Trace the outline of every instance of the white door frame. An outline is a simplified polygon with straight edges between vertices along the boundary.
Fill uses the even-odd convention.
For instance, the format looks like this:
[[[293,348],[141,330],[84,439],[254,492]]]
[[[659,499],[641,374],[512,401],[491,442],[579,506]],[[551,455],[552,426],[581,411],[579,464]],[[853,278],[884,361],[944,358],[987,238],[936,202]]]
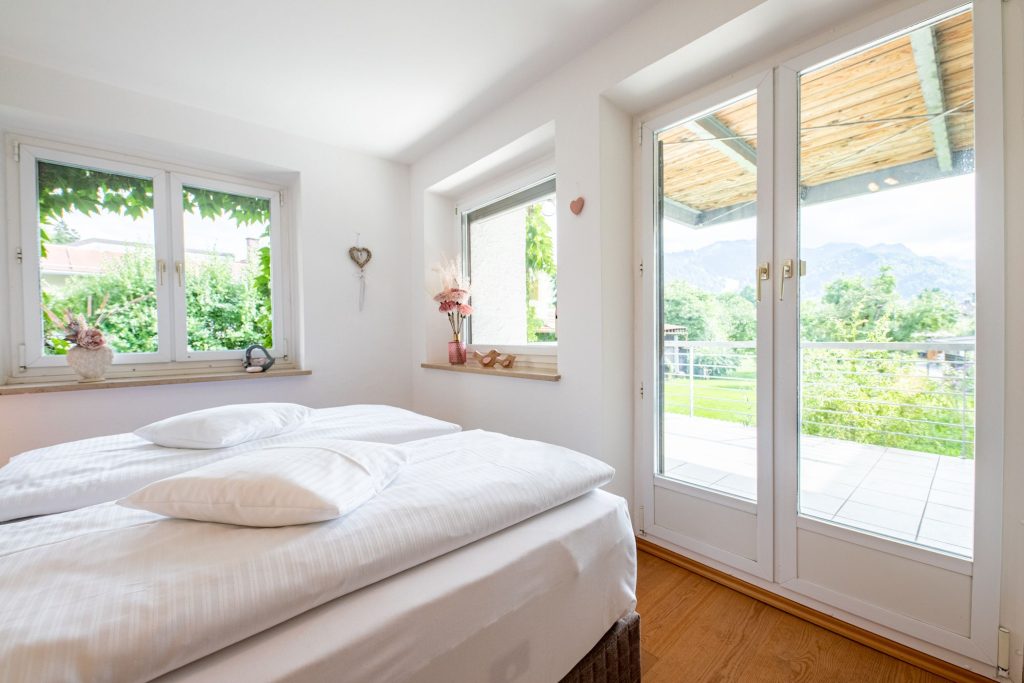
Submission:
[[[655,328],[659,275],[657,267],[655,130],[728,99],[719,93],[643,123],[638,181],[638,245],[645,271],[638,281],[639,310],[637,372],[645,396],[638,402],[635,468],[640,532],[769,582],[767,588],[820,608],[822,604],[846,614],[847,620],[892,637],[893,631],[979,662],[994,664],[997,646],[1002,550],[1002,493],[1004,398],[1005,308],[1002,61],[1001,3],[997,0],[974,0],[976,190],[978,329],[976,384],[976,459],[974,561],[968,561],[798,516],[797,511],[798,361],[796,296],[789,296],[775,308],[772,340],[758,343],[779,348],[769,382],[773,385],[774,441],[768,449],[759,444],[759,504],[774,499],[772,513],[758,512],[758,558],[774,558],[772,567],[747,561],[666,532],[654,524],[652,505],[659,406]],[[970,636],[962,636],[797,579],[797,527],[801,527],[973,577]],[[761,159],[771,156],[766,144],[759,144],[758,178],[775,178],[773,198],[763,199],[759,185],[759,238],[762,223],[774,228],[774,253],[770,258],[773,278],[783,258],[798,258],[797,219],[798,72],[965,5],[957,0],[928,0],[777,66],[774,82],[774,111],[758,120],[778,121],[771,167],[763,169]],[[761,520],[778,521],[762,553]],[[760,471],[762,461],[775,468],[766,475]],[[766,222],[761,215],[766,206],[773,208]]]
[[[783,587],[982,662],[995,664],[999,610],[1001,558],[1003,427],[1004,295],[1001,11],[997,0],[976,0],[974,18],[976,91],[976,158],[977,294],[976,437],[975,484],[974,561],[963,560],[876,536],[867,536],[835,525],[801,517],[797,513],[797,454],[799,436],[798,391],[798,309],[795,295],[780,303],[776,315],[777,370],[776,375],[776,519],[776,581]],[[816,533],[878,549],[886,553],[972,576],[971,634],[968,638],[802,580],[797,575],[797,528],[812,528]],[[799,72],[965,5],[958,0],[933,0],[892,16],[780,65],[776,71],[776,96],[779,150],[792,150],[776,156],[776,245],[778,258],[798,258],[797,214],[798,80]]]
[[[644,501],[640,511],[640,530],[692,549],[715,560],[767,580],[773,577],[773,527],[772,400],[772,278],[764,286],[764,294],[757,310],[758,345],[757,350],[757,502],[744,500],[655,474],[660,445],[659,414],[662,401],[659,379],[660,347],[656,329],[659,318],[661,268],[658,245],[659,165],[656,136],[658,132],[677,123],[717,108],[723,103],[747,93],[757,91],[757,263],[773,261],[771,237],[773,206],[772,180],[773,166],[773,78],[770,70],[734,83],[643,123],[641,127],[640,174],[641,199],[639,214],[641,229],[640,244],[644,265],[639,285],[642,317],[639,334],[641,352],[638,356],[643,395],[638,408],[638,454],[635,463],[638,500]],[[656,524],[652,496],[655,485],[756,516],[756,560],[745,557]],[[751,279],[756,264],[751,264]]]

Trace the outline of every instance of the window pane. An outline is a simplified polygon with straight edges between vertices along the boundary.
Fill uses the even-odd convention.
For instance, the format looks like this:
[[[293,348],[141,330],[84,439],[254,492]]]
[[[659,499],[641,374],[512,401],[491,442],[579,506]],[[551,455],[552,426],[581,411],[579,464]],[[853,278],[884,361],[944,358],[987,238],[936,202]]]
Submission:
[[[195,187],[183,187],[184,215],[183,219],[186,278],[187,339],[189,351],[212,351],[241,350],[254,343],[270,348],[272,343],[270,232],[270,199],[213,191]]]
[[[756,263],[757,123],[757,94],[751,94],[658,133],[662,161],[661,290],[662,352],[662,448],[658,474],[742,498],[756,500],[757,435],[756,412],[757,365],[755,267]]]
[[[555,194],[551,193],[493,215],[471,221],[469,228],[470,257],[469,261],[474,312],[471,319],[471,341],[475,344],[520,344],[557,341],[556,323],[557,315],[557,273],[555,248],[557,233]]]
[[[64,340],[62,320],[69,314],[86,316],[88,324],[99,328],[114,353],[156,352],[158,348],[153,199],[152,179],[134,177],[93,168],[71,166],[48,161],[37,161],[40,241],[40,276],[44,354],[65,355],[70,344]]]
[[[800,287],[801,366],[800,513],[851,527],[968,557],[972,554],[974,468],[975,350],[974,99],[971,12],[964,12],[924,26],[800,75],[800,249],[808,268]]]

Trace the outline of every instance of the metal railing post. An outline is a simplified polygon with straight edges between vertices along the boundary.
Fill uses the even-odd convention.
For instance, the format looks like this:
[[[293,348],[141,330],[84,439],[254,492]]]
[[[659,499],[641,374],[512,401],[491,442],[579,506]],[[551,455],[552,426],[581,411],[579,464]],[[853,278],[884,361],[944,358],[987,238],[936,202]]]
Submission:
[[[694,417],[695,411],[695,407],[694,403],[695,399],[694,370],[694,350],[692,346],[688,347],[688,363],[689,385],[689,411],[690,417]]]

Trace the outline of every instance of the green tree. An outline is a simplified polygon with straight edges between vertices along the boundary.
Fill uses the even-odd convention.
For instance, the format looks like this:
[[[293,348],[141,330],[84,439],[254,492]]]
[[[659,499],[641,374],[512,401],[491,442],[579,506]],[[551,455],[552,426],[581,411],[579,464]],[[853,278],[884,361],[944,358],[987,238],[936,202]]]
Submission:
[[[910,341],[942,332],[955,333],[955,329],[960,321],[961,313],[952,297],[938,289],[934,288],[922,291],[897,314],[892,336],[895,341]]]
[[[540,278],[541,274],[547,275],[553,284],[557,283],[556,276],[557,272],[551,228],[542,212],[542,204],[538,203],[528,206],[526,212],[526,296],[527,318],[527,340],[531,342],[540,341],[556,341],[557,335],[540,333],[542,322],[537,315],[533,301],[538,300]],[[557,292],[553,303],[557,306]]]

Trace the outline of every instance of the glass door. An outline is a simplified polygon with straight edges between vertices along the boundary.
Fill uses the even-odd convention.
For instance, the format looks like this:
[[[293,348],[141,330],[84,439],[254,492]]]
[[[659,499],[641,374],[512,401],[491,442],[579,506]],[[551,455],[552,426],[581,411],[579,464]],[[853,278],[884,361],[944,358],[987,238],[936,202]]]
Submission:
[[[800,122],[799,250],[808,270],[799,285],[800,371],[799,511],[803,515],[965,558],[972,557],[973,525],[976,323],[974,148],[974,102],[971,12],[965,10],[799,74]]]
[[[883,37],[871,43],[833,48],[779,69],[780,145],[793,159],[777,183],[776,255],[786,293],[777,306],[777,487],[781,513],[777,521],[777,583],[817,601],[986,663],[995,661],[999,551],[998,475],[1001,426],[984,430],[981,398],[999,403],[1000,385],[991,383],[1001,364],[1000,324],[978,324],[984,314],[995,323],[1001,306],[1000,222],[983,223],[985,183],[980,180],[993,148],[976,144],[976,119],[982,111],[975,61],[977,15],[969,5],[929,19],[926,15],[874,34]],[[975,490],[987,491],[982,504]]]
[[[1000,580],[1004,281],[999,4],[971,6],[929,2],[775,68],[772,73],[645,123],[646,185],[655,199],[645,219],[644,254],[655,263],[641,276],[644,312],[640,439],[641,533],[667,542],[698,560],[721,564],[769,582],[853,623],[935,646],[987,667],[995,663]]]
[[[771,78],[768,74],[737,89],[662,118],[651,128],[657,188],[656,229],[652,239],[657,265],[652,291],[656,328],[656,436],[651,523],[661,531],[719,560],[765,575],[770,569],[770,488],[760,485],[759,471],[771,467],[771,405],[758,397],[770,395],[770,320],[772,307],[769,202],[760,202],[759,189],[766,186],[762,174],[770,171],[770,137],[766,155],[762,136],[771,123]]]

